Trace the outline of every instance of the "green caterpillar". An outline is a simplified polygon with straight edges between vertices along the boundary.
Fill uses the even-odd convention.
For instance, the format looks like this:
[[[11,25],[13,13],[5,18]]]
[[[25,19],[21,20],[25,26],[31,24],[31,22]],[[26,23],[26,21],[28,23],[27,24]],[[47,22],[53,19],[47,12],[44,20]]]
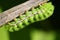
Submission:
[[[25,26],[38,21],[44,20],[51,16],[53,14],[54,8],[54,7],[51,2],[47,2],[49,3],[44,3],[44,4],[37,6],[39,7],[33,8],[31,9],[33,10],[27,11],[22,15],[19,16],[19,17],[12,21],[4,25],[3,26],[7,28],[10,32],[17,31],[20,29],[23,29]]]

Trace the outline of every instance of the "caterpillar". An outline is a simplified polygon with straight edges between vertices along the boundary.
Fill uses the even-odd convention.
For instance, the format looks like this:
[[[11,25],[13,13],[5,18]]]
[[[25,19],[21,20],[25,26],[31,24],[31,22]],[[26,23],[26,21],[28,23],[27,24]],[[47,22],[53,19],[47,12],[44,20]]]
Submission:
[[[24,14],[19,16],[12,21],[4,25],[3,26],[7,28],[10,32],[17,31],[20,29],[22,29],[26,26],[32,23],[39,21],[44,20],[48,18],[53,14],[54,8],[54,7],[51,2],[47,2],[49,3],[45,3],[41,5],[39,5],[35,8],[36,7],[32,7],[31,10],[27,10]]]

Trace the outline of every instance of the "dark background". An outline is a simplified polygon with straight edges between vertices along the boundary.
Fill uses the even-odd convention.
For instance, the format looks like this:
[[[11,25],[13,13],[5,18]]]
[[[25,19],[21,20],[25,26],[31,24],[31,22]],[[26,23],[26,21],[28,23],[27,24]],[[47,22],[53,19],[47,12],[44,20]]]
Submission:
[[[60,11],[59,13],[60,9],[60,1],[58,0],[51,0],[49,1],[53,1],[52,2],[55,7],[55,9],[53,15],[47,19],[43,21],[36,22],[32,24],[30,24],[27,28],[26,26],[23,30],[22,28],[22,32],[21,30],[17,32],[10,33],[10,36],[11,40],[19,40],[20,39],[25,40],[29,40],[30,39],[29,35],[30,31],[29,33],[30,29],[36,28],[37,29],[41,29],[45,31],[49,31],[52,30],[56,31],[57,35],[56,40],[60,40]],[[2,7],[3,11],[4,11],[14,6],[24,2],[28,0],[0,0],[0,6]],[[32,26],[34,27],[31,27]]]

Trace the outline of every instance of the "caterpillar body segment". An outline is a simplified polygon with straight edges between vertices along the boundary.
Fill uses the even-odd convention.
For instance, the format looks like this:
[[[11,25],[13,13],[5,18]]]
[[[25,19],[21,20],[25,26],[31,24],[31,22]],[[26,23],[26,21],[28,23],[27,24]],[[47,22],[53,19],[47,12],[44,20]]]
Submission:
[[[16,18],[12,21],[4,25],[3,26],[7,28],[7,29],[12,32],[15,31],[19,31],[17,30],[22,29],[28,25],[35,22],[44,20],[48,18],[53,14],[54,8],[54,7],[51,2],[47,2],[49,3],[44,3],[44,4],[37,6],[39,7],[34,8],[34,6],[31,10],[27,10],[23,15],[21,15],[17,18]]]

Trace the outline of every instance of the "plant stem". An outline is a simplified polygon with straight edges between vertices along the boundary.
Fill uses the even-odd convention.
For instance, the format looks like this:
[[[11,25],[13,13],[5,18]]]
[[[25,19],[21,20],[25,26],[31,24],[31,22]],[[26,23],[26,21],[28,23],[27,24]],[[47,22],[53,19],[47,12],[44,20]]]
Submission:
[[[1,28],[0,29],[0,40],[9,40],[9,35],[7,30],[3,27]]]

